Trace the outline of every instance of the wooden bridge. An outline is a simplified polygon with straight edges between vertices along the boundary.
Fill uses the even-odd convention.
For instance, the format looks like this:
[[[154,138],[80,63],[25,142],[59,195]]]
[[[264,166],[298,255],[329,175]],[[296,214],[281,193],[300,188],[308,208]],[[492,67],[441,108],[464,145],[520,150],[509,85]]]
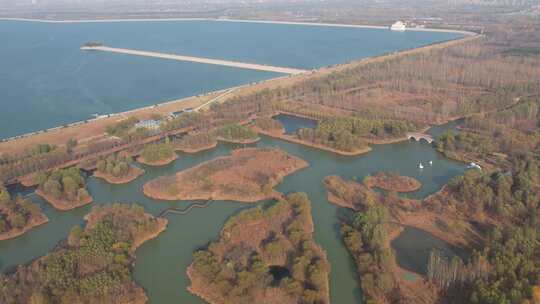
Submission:
[[[410,132],[412,133],[407,133],[407,137],[409,140],[412,139],[419,141],[423,139],[429,143],[432,143],[434,140],[433,136],[424,133],[420,133]]]

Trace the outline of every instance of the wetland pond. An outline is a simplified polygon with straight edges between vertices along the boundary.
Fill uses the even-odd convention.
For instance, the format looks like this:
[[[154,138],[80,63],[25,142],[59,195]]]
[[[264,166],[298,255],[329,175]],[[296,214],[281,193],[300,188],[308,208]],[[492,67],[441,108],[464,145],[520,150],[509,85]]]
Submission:
[[[339,216],[347,210],[328,204],[323,180],[326,176],[337,174],[346,179],[361,179],[366,175],[381,171],[392,171],[415,178],[423,184],[421,189],[407,195],[416,198],[422,198],[437,191],[454,176],[463,174],[466,168],[464,164],[447,159],[426,142],[405,142],[373,146],[372,152],[354,157],[340,156],[327,152],[263,136],[261,141],[250,146],[279,148],[308,162],[310,166],[285,178],[276,189],[284,193],[306,192],[311,199],[316,241],[326,250],[331,266],[330,281],[331,303],[360,303],[361,294],[353,262],[342,242],[339,232]],[[187,215],[168,214],[169,223],[167,229],[156,238],[143,244],[137,251],[134,278],[146,291],[151,303],[204,303],[204,301],[188,292],[189,281],[186,274],[186,268],[191,263],[193,251],[206,245],[209,241],[217,239],[222,226],[229,216],[256,205],[225,201],[215,201],[205,208],[193,208]],[[142,184],[159,176],[172,174],[216,157],[229,154],[231,150],[245,146],[220,143],[216,148],[193,155],[180,153],[178,159],[168,166],[156,168],[143,166],[147,173],[131,183],[123,185],[112,185],[93,177],[88,178],[88,188],[94,199],[94,203],[72,211],[64,212],[55,210],[32,193],[25,193],[34,201],[39,203],[51,221],[15,239],[0,242],[0,269],[5,273],[18,264],[26,263],[52,250],[59,241],[66,238],[73,225],[83,225],[83,217],[95,205],[117,202],[141,204],[148,212],[156,215],[168,208],[184,208],[196,202],[186,201],[156,201],[144,196],[142,192]],[[406,230],[393,244],[400,265],[409,270],[421,273],[423,261],[417,259],[418,252],[427,252],[434,247],[452,251],[445,244],[437,242],[428,234]],[[420,170],[417,163],[433,161],[433,165]],[[292,129],[300,123],[282,120],[286,127]]]

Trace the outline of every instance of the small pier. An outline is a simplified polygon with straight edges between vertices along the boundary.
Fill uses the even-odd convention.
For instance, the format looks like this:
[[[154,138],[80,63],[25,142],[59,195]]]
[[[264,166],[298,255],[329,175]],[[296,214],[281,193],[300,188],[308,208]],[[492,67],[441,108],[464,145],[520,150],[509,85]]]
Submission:
[[[88,51],[97,51],[117,53],[140,56],[172,60],[191,62],[224,66],[238,68],[263,71],[287,74],[300,74],[308,72],[306,70],[284,67],[280,67],[268,65],[249,63],[230,61],[217,59],[198,57],[187,56],[139,50],[118,48],[114,48],[100,45],[88,45],[81,47],[81,50]]]
[[[412,133],[407,133],[406,137],[407,135],[408,140],[413,139],[417,141],[424,140],[428,142],[428,143],[432,143],[434,140],[433,136],[424,133],[420,133],[410,132]]]

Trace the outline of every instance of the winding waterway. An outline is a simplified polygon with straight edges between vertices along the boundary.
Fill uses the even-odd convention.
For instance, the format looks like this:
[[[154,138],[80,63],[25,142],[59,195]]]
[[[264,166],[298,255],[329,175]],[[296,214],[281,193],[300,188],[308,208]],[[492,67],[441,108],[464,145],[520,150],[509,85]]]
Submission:
[[[438,32],[395,32],[384,29],[375,29],[279,24],[203,21],[173,21],[74,23],[68,24],[12,21],[0,21],[0,68],[0,139],[91,118],[92,114],[108,114],[148,106],[153,104],[277,77],[282,74],[152,58],[99,52],[84,52],[79,49],[85,42],[98,41],[112,47],[151,51],[302,69],[310,69],[398,51],[458,38],[461,34]]]
[[[374,146],[370,153],[355,157],[346,157],[275,139],[264,137],[261,141],[253,146],[280,148],[309,162],[309,167],[285,178],[278,190],[285,193],[301,191],[308,194],[312,204],[316,240],[327,252],[331,265],[330,283],[332,303],[360,303],[360,292],[352,261],[342,243],[339,234],[339,215],[346,211],[327,202],[325,189],[322,183],[323,178],[336,173],[347,179],[358,178],[383,170],[396,172],[413,177],[422,182],[422,188],[409,196],[422,198],[438,190],[451,178],[464,173],[465,165],[445,158],[425,142],[405,142]],[[136,281],[144,287],[152,303],[205,303],[185,289],[190,284],[184,271],[191,262],[193,251],[204,246],[210,241],[218,238],[220,229],[227,218],[243,209],[255,205],[226,201],[215,201],[206,208],[194,208],[186,215],[167,214],[169,221],[167,229],[155,239],[147,242],[138,249],[134,275]],[[57,211],[37,197],[29,195],[34,201],[39,202],[51,221],[15,239],[0,242],[0,270],[5,272],[17,264],[25,263],[50,251],[62,239],[66,238],[72,225],[83,225],[83,216],[89,212],[92,206],[113,202],[139,203],[149,212],[156,215],[168,208],[185,208],[193,202],[168,202],[151,200],[142,194],[142,187],[145,182],[162,175],[170,175],[216,157],[228,154],[233,149],[242,146],[220,143],[216,148],[193,155],[183,154],[173,163],[162,168],[144,167],[146,174],[127,185],[111,185],[92,176],[88,182],[89,191],[96,201],[91,205],[67,212]],[[401,255],[397,252],[401,264],[416,265],[408,259],[409,251]],[[431,159],[434,163],[420,171],[417,166],[419,162],[428,163]],[[285,122],[287,129],[293,129],[302,122]],[[425,244],[422,239],[414,239],[420,244]],[[427,246],[422,245],[420,250],[425,251]]]

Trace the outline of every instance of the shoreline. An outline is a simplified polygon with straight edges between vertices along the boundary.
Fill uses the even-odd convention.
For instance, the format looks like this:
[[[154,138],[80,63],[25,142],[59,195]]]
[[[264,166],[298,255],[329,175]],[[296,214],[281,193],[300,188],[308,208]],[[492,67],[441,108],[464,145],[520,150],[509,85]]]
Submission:
[[[40,189],[39,188],[35,190],[35,194],[39,196],[44,199],[44,200],[55,208],[62,211],[69,211],[92,203],[93,202],[93,198],[89,195],[86,199],[78,202],[70,202],[65,200],[52,198],[51,196],[45,193]]]
[[[161,176],[146,182],[143,186],[142,191],[145,196],[160,201],[196,201],[207,200],[234,201],[242,203],[255,203],[272,198],[276,199],[280,198],[283,194],[274,189],[282,182],[284,178],[308,167],[309,163],[300,158],[292,156],[284,152],[278,152],[282,158],[292,159],[289,167],[283,167],[275,171],[270,177],[271,191],[267,192],[260,189],[264,185],[260,185],[255,181],[249,180],[257,186],[259,192],[243,193],[223,192],[221,181],[217,181],[210,179],[212,186],[207,189],[198,185],[185,180],[185,176],[191,176],[197,174],[200,170],[204,170],[210,165],[226,160],[235,161],[235,157],[239,154],[254,152],[259,153],[273,153],[281,150],[272,149],[267,151],[256,148],[247,148],[233,151],[232,154],[211,159],[203,162],[193,167],[187,168],[177,172],[173,175],[167,176]],[[182,184],[186,188],[180,190],[176,193],[172,194],[161,188],[160,181],[167,178],[175,179],[165,186]],[[246,164],[236,164],[232,167],[224,170],[235,171],[239,168],[245,171],[249,170]],[[245,155],[251,158],[261,156],[256,154]],[[256,168],[251,170],[260,173],[262,169]],[[265,163],[265,159],[262,159],[258,164]],[[218,174],[226,171],[218,171],[214,174]],[[245,188],[251,185],[244,184]]]
[[[198,108],[201,104],[205,105],[210,101],[217,99],[224,95],[238,96],[247,95],[256,90],[271,88],[297,83],[311,77],[323,77],[329,74],[364,65],[393,59],[422,52],[444,48],[463,43],[483,37],[481,34],[473,36],[466,36],[458,39],[448,40],[411,49],[407,49],[396,52],[358,59],[348,62],[318,68],[309,73],[296,75],[289,75],[277,77],[232,87],[167,101],[143,107],[120,112],[101,115],[100,117],[66,124],[61,126],[31,132],[7,138],[0,139],[0,153],[15,153],[19,150],[32,146],[37,142],[61,145],[65,141],[59,140],[65,137],[75,137],[81,142],[86,141],[103,133],[105,124],[128,115],[141,116],[156,112],[164,111],[168,108],[182,108],[191,107]],[[99,134],[91,129],[103,129]],[[80,130],[83,128],[88,131]]]
[[[390,25],[386,26],[363,24],[335,23],[313,22],[291,21],[270,20],[262,19],[234,19],[206,18],[137,18],[89,19],[49,19],[31,18],[5,17],[0,19],[0,21],[8,21],[31,22],[41,23],[64,24],[91,23],[107,23],[130,22],[165,22],[200,21],[220,22],[243,23],[271,24],[286,25],[316,26],[321,27],[354,28],[367,29],[381,29],[390,30]],[[479,34],[469,31],[461,30],[430,28],[422,28],[415,27],[411,28],[406,28],[406,31],[435,32],[463,34],[461,35],[472,36]]]
[[[178,154],[177,156],[176,152],[172,152],[175,154],[169,158],[167,158],[153,162],[149,162],[145,160],[142,156],[137,158],[137,162],[141,164],[153,167],[156,167],[165,166],[173,162],[178,159]]]
[[[130,173],[125,176],[121,177],[116,177],[112,175],[100,172],[96,170],[93,174],[93,176],[102,180],[110,184],[118,185],[122,184],[126,184],[131,182],[135,180],[141,176],[145,173],[145,170],[134,166],[133,165],[130,169]]]
[[[357,156],[369,153],[373,148],[369,147],[351,152],[344,151],[338,150],[318,144],[307,142],[296,138],[290,135],[284,134],[278,134],[274,132],[265,131],[260,129],[256,129],[259,133],[269,137],[278,139],[293,143],[312,148],[328,152],[337,154],[343,156]]]
[[[15,231],[12,230],[5,233],[0,234],[0,241],[2,241],[12,239],[21,236],[34,228],[35,228],[42,225],[47,223],[50,221],[48,217],[42,212],[42,214],[39,219],[34,220],[33,223]]]
[[[253,144],[258,142],[262,139],[259,136],[253,139],[239,140],[226,139],[218,135],[217,140],[218,141],[234,144]]]
[[[217,139],[216,141],[209,145],[196,148],[186,148],[174,147],[173,145],[174,150],[177,151],[189,154],[195,154],[204,151],[212,149],[216,147],[217,147],[218,143]]]

